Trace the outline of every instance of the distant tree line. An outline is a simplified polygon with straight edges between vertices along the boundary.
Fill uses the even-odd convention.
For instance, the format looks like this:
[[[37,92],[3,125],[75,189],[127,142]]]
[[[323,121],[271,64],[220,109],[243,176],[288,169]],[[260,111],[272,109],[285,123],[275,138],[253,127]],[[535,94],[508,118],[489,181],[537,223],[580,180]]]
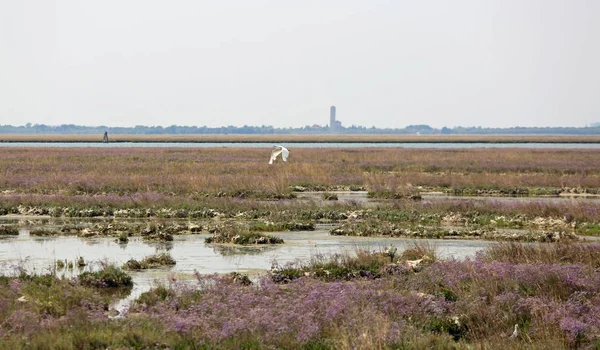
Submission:
[[[258,126],[225,126],[221,127],[193,126],[183,126],[173,125],[165,127],[159,126],[149,126],[137,125],[133,127],[85,126],[70,124],[66,124],[55,126],[28,123],[23,126],[0,125],[0,134],[102,134],[106,131],[110,134],[327,134],[331,133],[330,127],[317,125],[294,128],[278,128],[266,125]],[[596,124],[588,127],[522,127],[498,128],[473,127],[433,128],[427,125],[410,125],[403,128],[382,128],[358,126],[341,127],[337,129],[335,133],[340,134],[444,134],[552,134],[579,135],[595,135],[600,134],[600,125]]]

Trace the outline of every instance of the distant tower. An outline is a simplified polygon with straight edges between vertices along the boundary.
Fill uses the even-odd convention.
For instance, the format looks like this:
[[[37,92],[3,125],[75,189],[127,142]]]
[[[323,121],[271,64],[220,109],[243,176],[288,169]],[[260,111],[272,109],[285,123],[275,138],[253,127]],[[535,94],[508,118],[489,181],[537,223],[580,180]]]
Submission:
[[[336,108],[335,106],[331,106],[330,109],[330,130],[331,132],[335,132],[336,130]]]

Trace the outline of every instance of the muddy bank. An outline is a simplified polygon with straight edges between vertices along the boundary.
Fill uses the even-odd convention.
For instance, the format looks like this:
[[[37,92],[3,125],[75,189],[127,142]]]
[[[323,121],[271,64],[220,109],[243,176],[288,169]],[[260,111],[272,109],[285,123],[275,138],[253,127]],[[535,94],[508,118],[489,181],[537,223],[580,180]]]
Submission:
[[[581,238],[572,232],[562,231],[549,231],[545,230],[535,231],[531,230],[503,229],[488,227],[480,228],[458,227],[428,227],[424,226],[410,227],[399,227],[393,224],[384,224],[377,227],[365,227],[362,225],[354,223],[346,223],[329,231],[333,235],[362,236],[381,236],[400,237],[420,239],[453,239],[457,238],[466,239],[477,239],[495,241],[545,242],[576,241]]]
[[[589,194],[573,194],[584,198],[540,197],[476,197],[448,196],[438,193],[423,195],[421,200],[399,199],[372,199],[366,191],[315,192],[308,191],[300,193],[297,199],[268,202],[224,199],[211,207],[200,202],[182,207],[124,207],[19,205],[10,207],[7,215],[0,215],[0,226],[32,227],[38,229],[30,234],[39,236],[76,235],[85,237],[104,236],[124,238],[137,236],[159,240],[171,240],[173,235],[183,235],[218,232],[232,223],[241,227],[240,231],[259,232],[314,230],[317,225],[330,224],[334,229],[333,234],[354,235],[382,235],[427,238],[473,237],[483,239],[536,241],[568,239],[573,235],[600,235],[600,200],[591,199]]]
[[[475,220],[471,217],[458,213],[449,213],[445,215],[422,217],[416,222],[408,223],[379,219],[359,213],[329,231],[333,235],[362,236],[382,236],[439,239],[450,238],[471,238],[500,241],[547,242],[574,241],[579,239],[575,229],[578,224],[569,217],[559,219],[538,217],[529,219],[522,216],[513,217],[497,216],[483,220]]]
[[[510,218],[499,216],[483,221],[477,222],[460,214],[452,213],[446,215],[420,217],[416,220],[391,220],[366,211],[355,211],[348,214],[345,219],[326,224],[310,223],[289,223],[285,226],[263,221],[228,220],[224,221],[201,221],[171,220],[164,221],[108,219],[101,223],[88,222],[84,219],[67,223],[60,221],[52,223],[53,219],[45,219],[38,221],[33,218],[19,220],[16,224],[0,226],[6,231],[18,233],[18,228],[28,228],[29,235],[33,237],[76,236],[85,238],[102,237],[115,237],[115,242],[125,244],[132,238],[139,237],[146,241],[172,241],[176,235],[209,235],[206,243],[261,244],[278,244],[283,242],[263,232],[310,232],[316,229],[327,229],[330,234],[336,236],[380,237],[388,236],[421,239],[455,239],[460,238],[499,241],[554,242],[578,239],[578,233],[595,232],[597,224],[579,224],[566,218],[558,219],[537,217],[532,219],[520,217]]]
[[[194,218],[195,210],[151,209],[120,209],[113,212],[114,216],[104,217],[54,217],[31,215],[41,211],[35,207],[22,207],[21,212],[29,215],[10,215],[0,216],[0,227],[7,232],[15,232],[20,227],[30,227],[32,236],[66,236],[73,235],[85,237],[107,236],[125,240],[129,237],[142,237],[148,240],[171,241],[174,235],[191,235],[205,233],[229,232],[229,239],[241,233],[254,233],[284,231],[310,231],[321,225],[331,225],[333,235],[412,237],[410,238],[450,238],[463,237],[496,240],[553,241],[572,239],[577,235],[599,235],[600,224],[592,221],[579,220],[571,214],[559,215],[560,211],[551,212],[549,217],[522,214],[517,210],[508,215],[496,215],[477,210],[472,207],[462,205],[463,212],[445,211],[445,207],[429,211],[424,205],[420,211],[415,206],[399,207],[381,205],[374,208],[348,210],[347,206],[335,207],[287,208],[281,211],[265,210],[251,210],[226,213],[207,208],[201,211],[204,217]],[[165,217],[137,217],[150,212],[154,214],[160,213]]]

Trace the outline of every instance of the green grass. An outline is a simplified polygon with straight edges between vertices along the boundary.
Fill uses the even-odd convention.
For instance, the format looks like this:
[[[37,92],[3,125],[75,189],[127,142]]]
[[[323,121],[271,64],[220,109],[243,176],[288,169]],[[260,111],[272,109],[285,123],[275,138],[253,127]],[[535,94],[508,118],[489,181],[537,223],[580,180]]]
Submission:
[[[176,264],[176,262],[169,253],[165,253],[151,255],[146,257],[140,261],[133,259],[128,260],[124,265],[122,269],[131,270],[138,270],[154,268],[162,267],[167,266],[172,266]]]
[[[598,223],[583,223],[576,228],[577,232],[582,235],[592,236],[596,236],[600,235],[600,224]]]
[[[390,263],[390,256],[383,252],[379,253],[372,253],[368,251],[361,250],[357,250],[355,254],[336,254],[329,256],[314,255],[309,262],[305,264],[297,264],[275,265],[271,271],[271,277],[273,281],[280,283],[285,283],[304,276],[311,276],[326,281],[345,280],[349,280],[357,278],[377,278],[381,276],[382,272],[382,268]]]
[[[108,288],[131,287],[133,286],[132,277],[113,264],[108,264],[98,271],[91,272],[87,271],[79,275],[80,283],[84,285],[99,288]]]
[[[262,244],[279,244],[284,242],[283,240],[277,237],[271,236],[256,232],[240,232],[233,234],[217,233],[211,237],[207,237],[205,240],[206,243],[227,243],[243,245]]]

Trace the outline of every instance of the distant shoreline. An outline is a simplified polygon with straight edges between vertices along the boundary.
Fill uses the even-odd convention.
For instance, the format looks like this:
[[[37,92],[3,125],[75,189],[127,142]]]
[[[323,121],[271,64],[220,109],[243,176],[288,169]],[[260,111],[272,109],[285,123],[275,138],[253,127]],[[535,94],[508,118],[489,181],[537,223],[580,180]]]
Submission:
[[[600,135],[413,135],[384,134],[378,135],[344,135],[336,134],[328,135],[268,134],[217,134],[213,135],[199,134],[164,134],[158,135],[108,134],[110,143],[122,143],[126,142],[133,143],[149,142],[164,143],[255,143],[259,142],[272,143],[600,143]],[[102,143],[103,135],[53,134],[0,134],[0,142],[5,143],[41,142],[52,143],[56,142],[69,143]]]

